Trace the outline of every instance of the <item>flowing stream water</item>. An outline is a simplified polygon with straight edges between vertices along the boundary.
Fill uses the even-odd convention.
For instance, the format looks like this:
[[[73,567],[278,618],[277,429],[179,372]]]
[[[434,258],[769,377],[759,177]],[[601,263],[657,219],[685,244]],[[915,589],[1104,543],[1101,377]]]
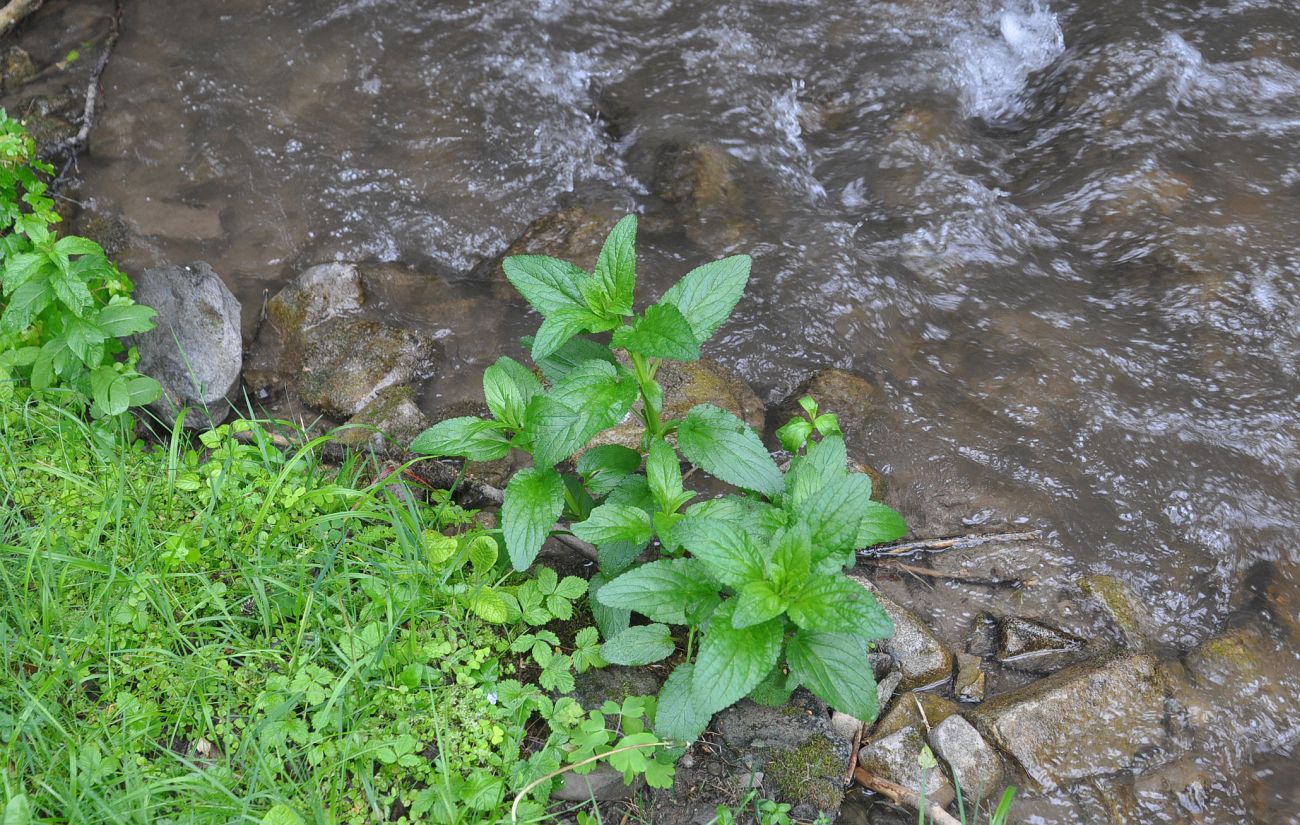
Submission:
[[[1300,5],[1290,0],[601,0],[304,0],[300,2],[131,0],[104,84],[104,108],[81,166],[86,203],[121,216],[136,236],[122,256],[127,267],[207,259],[242,299],[249,335],[266,296],[308,265],[332,259],[398,261],[428,275],[422,287],[388,301],[391,316],[440,330],[449,358],[423,391],[428,409],[476,395],[480,371],[536,322],[486,288],[482,266],[540,217],[564,205],[598,202],[644,211],[642,288],[654,296],[695,263],[733,251],[755,256],[750,292],[706,353],[737,369],[769,403],[783,399],[811,370],[828,364],[869,375],[883,390],[870,454],[921,535],[940,525],[927,514],[942,492],[974,527],[1028,522],[1043,527],[1071,572],[1117,575],[1141,596],[1161,644],[1185,650],[1218,630],[1235,612],[1259,610],[1254,587],[1295,594],[1300,582]],[[1276,741],[1254,742],[1214,786],[1254,822],[1296,822],[1300,771],[1290,756],[1299,722]],[[656,166],[667,146],[709,145],[731,170],[726,213],[690,227],[656,195]],[[1079,822],[1063,802],[1025,807],[1022,822]],[[1201,800],[1170,821],[1221,822]],[[451,320],[436,308],[450,294],[475,301]]]

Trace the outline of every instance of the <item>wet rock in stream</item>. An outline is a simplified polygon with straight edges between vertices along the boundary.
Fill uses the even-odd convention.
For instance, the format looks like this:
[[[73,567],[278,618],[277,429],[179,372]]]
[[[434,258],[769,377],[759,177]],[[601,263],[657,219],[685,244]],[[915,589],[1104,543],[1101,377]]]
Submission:
[[[965,715],[994,745],[1014,757],[1023,771],[1035,782],[1046,787],[1054,787],[1099,774],[1112,773],[1163,761],[1162,754],[1173,747],[1165,723],[1168,679],[1154,657],[1147,654],[1130,654],[1075,665],[1033,684],[990,699]]]
[[[135,337],[140,354],[139,371],[161,381],[164,395],[149,407],[165,421],[172,421],[181,407],[191,408],[185,423],[187,427],[206,428],[218,425],[229,416],[242,365],[239,303],[208,263],[197,262],[188,266],[167,266],[148,269],[136,279],[134,300],[158,311],[154,329]]]
[[[999,623],[996,655],[999,662],[1017,669],[1038,673],[1048,673],[1082,660],[1088,656],[1084,648],[1084,640],[1043,622],[1014,616],[1003,618]]]
[[[374,320],[361,314],[366,298],[363,268],[344,262],[309,267],[268,302],[267,314],[276,335],[259,347],[257,368],[249,371],[249,384],[260,390],[285,380],[294,394],[310,407],[342,420],[359,415],[387,389],[408,385],[432,372],[440,352],[434,337],[425,330]],[[407,429],[413,428],[416,417],[408,407],[403,415]],[[382,412],[377,406],[356,423],[364,423]]]
[[[490,284],[494,297],[510,301],[520,300],[518,293],[509,282],[500,266],[506,257],[517,255],[544,255],[568,261],[589,271],[593,269],[605,239],[613,226],[625,212],[611,205],[592,204],[581,206],[571,206],[542,216],[533,221],[522,235],[501,254],[476,268],[476,273],[481,280]]]
[[[743,195],[732,172],[736,161],[721,147],[710,143],[671,140],[659,146],[655,154],[652,190],[662,200],[677,207],[688,236],[703,248],[726,249],[739,242],[751,230]]]
[[[941,769],[923,770],[920,760],[922,753],[929,745],[925,736],[925,728],[920,724],[912,724],[869,743],[860,750],[858,764],[869,773],[885,778],[905,787],[918,791],[924,788],[926,797],[943,806],[953,801],[955,797],[953,785]]]
[[[430,421],[416,403],[414,390],[407,386],[391,386],[381,391],[355,415],[346,421],[346,428],[336,434],[336,442],[347,447],[366,447],[378,451],[386,451],[392,442],[403,448],[430,425]]]
[[[1005,773],[1001,756],[967,720],[954,714],[933,725],[929,733],[928,739],[934,753],[947,767],[951,776],[965,798],[980,801],[993,797],[1001,792],[1005,783]]]
[[[358,413],[384,389],[405,384],[423,375],[432,368],[437,351],[435,343],[428,334],[418,330],[401,328],[358,318],[333,318],[313,327],[306,337],[301,372],[296,385],[297,392],[304,402],[332,416],[346,418]]]

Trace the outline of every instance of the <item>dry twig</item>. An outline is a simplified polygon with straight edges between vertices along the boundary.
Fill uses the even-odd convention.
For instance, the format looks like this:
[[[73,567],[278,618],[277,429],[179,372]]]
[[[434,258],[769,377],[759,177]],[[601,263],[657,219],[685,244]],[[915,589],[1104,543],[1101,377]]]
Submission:
[[[859,558],[867,560],[883,557],[898,556],[922,552],[934,552],[953,549],[963,549],[995,542],[1005,542],[1028,541],[1040,539],[1042,535],[1036,530],[992,533],[973,533],[949,537],[926,539],[883,545],[858,551]]]
[[[896,569],[916,575],[949,580],[991,587],[1004,587],[1017,588],[1034,585],[1036,581],[1032,579],[1010,578],[993,578],[955,572],[948,572],[915,566],[901,562],[882,559],[870,561],[881,569]]]
[[[871,773],[859,766],[854,772],[854,779],[861,785],[886,797],[896,804],[905,805],[920,812],[924,803],[924,811],[935,825],[963,825],[960,821],[951,815],[942,807],[928,799],[923,802],[917,792]]]
[[[47,161],[66,156],[69,162],[87,147],[99,100],[99,84],[120,35],[120,20],[122,12],[121,0],[116,0],[113,14],[110,20],[110,29],[99,58],[92,70],[88,80],[81,124],[76,134],[45,149],[42,154]],[[21,0],[12,0],[11,5]]]
[[[10,0],[0,11],[0,36],[5,35],[20,22],[39,8],[45,0]]]

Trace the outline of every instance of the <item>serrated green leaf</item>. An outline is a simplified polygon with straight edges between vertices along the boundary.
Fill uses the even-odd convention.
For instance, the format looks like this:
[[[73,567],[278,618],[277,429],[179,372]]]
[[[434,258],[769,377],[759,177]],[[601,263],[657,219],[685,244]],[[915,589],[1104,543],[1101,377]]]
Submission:
[[[865,722],[872,722],[878,714],[878,696],[871,668],[867,662],[867,644],[862,638],[846,633],[812,632],[800,629],[787,644],[786,661],[794,678],[835,709]]]
[[[693,695],[694,665],[689,662],[678,665],[669,676],[661,689],[654,718],[655,731],[661,738],[687,744],[699,738],[707,727],[712,715]]]
[[[705,343],[727,319],[742,295],[748,280],[752,261],[746,254],[726,258],[706,264],[691,271],[665,293],[662,300],[675,305],[689,323],[699,343]]]
[[[587,602],[602,637],[606,639],[611,638],[629,626],[631,611],[626,609],[609,607],[599,600],[599,590],[610,581],[610,575],[605,573],[602,566],[602,572],[597,574],[590,579],[588,593],[589,597]]]
[[[591,493],[598,496],[608,494],[624,478],[636,472],[641,465],[641,455],[635,450],[619,445],[601,445],[585,451],[577,460],[577,470],[584,478]]]
[[[536,363],[549,357],[558,351],[576,335],[586,332],[597,332],[606,330],[611,326],[603,321],[585,307],[564,307],[545,317],[533,340],[531,356]]]
[[[772,496],[778,495],[783,489],[784,480],[778,467],[752,429],[733,414],[714,405],[702,404],[691,409],[678,427],[678,443],[686,458],[720,480],[736,486]]]
[[[602,657],[612,664],[630,666],[641,666],[660,661],[670,655],[676,649],[669,627],[663,624],[628,627],[602,645]]]
[[[504,425],[498,422],[470,416],[449,419],[439,422],[416,437],[410,445],[411,451],[417,454],[435,456],[460,456],[472,461],[492,461],[502,458],[509,452],[510,444],[503,430]]]
[[[776,433],[779,442],[784,449],[792,453],[796,453],[803,448],[813,431],[813,423],[804,418],[794,418],[778,429]]]
[[[595,279],[601,284],[608,311],[621,315],[628,315],[632,313],[633,297],[636,280],[635,253],[635,241],[637,226],[636,215],[629,214],[620,220],[610,232],[603,245],[595,267]]]
[[[777,618],[750,627],[736,628],[733,623],[737,604],[735,599],[724,603],[715,610],[700,645],[695,664],[691,692],[710,714],[721,711],[747,695],[776,665],[782,646],[782,622]]]
[[[530,404],[525,416],[536,462],[542,466],[551,466],[568,458],[598,433],[617,424],[627,415],[636,399],[638,390],[635,379],[624,369],[600,360],[592,360],[575,368],[547,394],[537,396]]]
[[[872,593],[864,587],[841,574],[815,576],[792,600],[787,611],[790,618],[796,625],[809,631],[848,632],[866,639],[885,639],[893,635],[893,622]]]
[[[747,698],[759,704],[771,707],[778,707],[786,704],[789,700],[794,688],[789,684],[789,680],[778,664],[750,693]]]
[[[724,521],[698,517],[693,513],[673,527],[674,539],[691,552],[692,556],[703,564],[714,578],[736,591],[752,581],[764,581],[767,575],[763,553],[746,531]]]
[[[485,370],[483,379],[485,399],[494,416],[517,431],[524,426],[524,414],[529,402],[542,391],[541,381],[522,364],[508,357],[503,357]]]
[[[697,561],[690,559],[667,559],[647,563],[624,573],[601,587],[595,597],[606,606],[637,611],[654,621],[672,624],[687,624],[690,617],[702,614],[718,603],[718,594]]]
[[[800,517],[809,527],[816,551],[814,562],[854,548],[859,529],[871,506],[871,481],[866,475],[856,473],[847,475],[829,483],[809,496],[800,509]]]
[[[617,359],[613,352],[605,345],[587,338],[577,337],[571,339],[548,357],[534,361],[542,371],[547,380],[553,384],[560,382],[577,366],[593,360],[602,360],[612,364],[618,364]],[[531,351],[534,339],[526,336],[521,343]]]
[[[17,288],[35,277],[48,262],[46,255],[40,252],[24,252],[5,257],[3,276],[3,294],[7,296],[12,294]]]
[[[811,570],[813,546],[809,531],[803,523],[799,522],[779,532],[775,537],[771,553],[771,574],[774,587],[784,596],[791,595],[801,589],[807,581]]]
[[[501,510],[503,530],[507,551],[516,570],[524,570],[531,566],[547,536],[562,512],[564,500],[564,486],[560,475],[551,469],[527,468],[516,473],[507,485],[505,500]]]
[[[53,302],[55,295],[53,287],[49,280],[42,279],[26,282],[14,290],[0,320],[0,328],[15,332],[21,331],[30,325],[33,319]]]
[[[686,361],[697,361],[700,356],[699,344],[689,323],[679,310],[670,303],[659,303],[648,308],[643,316],[635,318],[632,323],[615,329],[611,341],[611,345],[650,357]]]
[[[681,469],[676,451],[663,438],[656,438],[651,442],[647,457],[647,483],[660,509],[664,512],[675,512],[683,502],[684,490]]]
[[[858,549],[866,548],[899,539],[906,535],[908,531],[907,524],[901,515],[891,508],[878,502],[870,501],[866,507],[864,516],[859,526],[853,546]]]
[[[104,256],[104,251],[99,244],[87,238],[69,235],[62,238],[54,244],[54,250],[66,256],[77,255],[93,255]]]
[[[487,535],[479,535],[470,541],[467,551],[467,556],[475,575],[481,576],[493,569],[499,556],[499,549],[496,539]]]
[[[738,592],[732,623],[735,628],[742,629],[763,623],[784,613],[786,609],[786,602],[768,581],[751,581],[743,586]]]
[[[650,517],[643,510],[631,506],[605,503],[595,508],[587,520],[572,526],[572,532],[585,541],[598,545],[616,542],[628,542],[634,544],[643,544],[649,541],[653,533]]]
[[[586,309],[582,296],[581,282],[589,277],[585,271],[569,262],[547,256],[533,255],[522,255],[506,257],[501,265],[508,279],[528,302],[544,316],[548,317],[565,308]]]

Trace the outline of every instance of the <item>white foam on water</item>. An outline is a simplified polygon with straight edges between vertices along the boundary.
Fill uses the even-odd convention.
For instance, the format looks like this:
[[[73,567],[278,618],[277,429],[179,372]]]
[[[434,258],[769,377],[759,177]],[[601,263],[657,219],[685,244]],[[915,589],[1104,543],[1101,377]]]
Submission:
[[[1020,114],[1025,108],[1024,93],[1030,74],[1048,67],[1065,50],[1064,37],[1056,15],[1034,1],[1027,9],[1003,8],[985,28],[996,28],[996,33],[973,31],[957,37],[951,47],[954,64],[954,77],[963,109],[967,116],[999,121]]]

